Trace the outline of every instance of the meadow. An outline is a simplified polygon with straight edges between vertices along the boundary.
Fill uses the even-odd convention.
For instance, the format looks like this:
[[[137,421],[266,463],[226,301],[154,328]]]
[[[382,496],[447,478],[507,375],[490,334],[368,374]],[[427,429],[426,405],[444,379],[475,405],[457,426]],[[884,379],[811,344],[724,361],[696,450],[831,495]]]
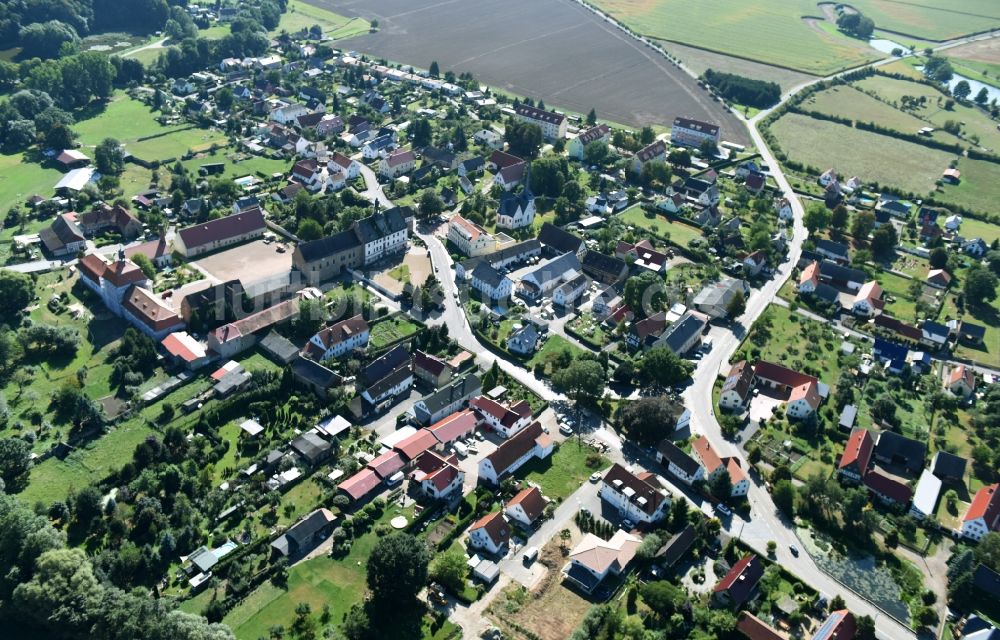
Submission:
[[[928,122],[900,110],[850,86],[839,85],[816,93],[805,100],[801,105],[803,109],[850,119],[856,122],[871,122],[909,134],[916,134],[922,127],[931,126]],[[959,142],[954,136],[940,130],[933,134],[934,138],[943,142],[954,143]]]
[[[116,92],[114,97],[96,113],[84,115],[73,128],[79,135],[79,143],[86,148],[92,148],[108,137],[112,137],[126,144],[126,150],[138,157],[148,161],[178,158],[189,151],[202,151],[214,145],[226,145],[227,137],[219,131],[201,129],[187,124],[181,125],[163,126],[156,120],[157,114],[148,106],[127,96],[122,92]]]
[[[625,224],[633,226],[646,231],[658,237],[663,238],[680,247],[687,247],[693,240],[702,238],[701,230],[686,224],[671,221],[659,214],[649,218],[645,212],[639,205],[635,205],[618,214],[618,219]]]
[[[0,211],[5,212],[14,205],[37,193],[43,195],[50,194],[53,186],[61,179],[63,174],[54,168],[47,168],[26,159],[23,153],[0,155]]]
[[[939,3],[929,2],[898,2],[894,0],[851,0],[850,5],[872,19],[879,28],[930,40],[950,40],[966,34],[985,31],[1000,26],[1000,6],[993,0],[951,0]]]
[[[892,185],[917,194],[927,194],[933,189],[936,181],[954,158],[952,154],[894,138],[856,129],[836,123],[818,120],[798,114],[787,114],[771,125],[771,131],[789,158],[823,170],[833,167],[843,175],[858,175],[865,181]]]
[[[345,38],[368,33],[370,26],[368,21],[356,17],[352,18],[346,17],[325,9],[307,4],[303,2],[292,0],[288,5],[287,11],[282,15],[279,26],[273,33],[287,32],[292,33],[318,25],[322,28],[324,35],[336,39]]]
[[[963,136],[968,140],[975,136],[983,148],[992,149],[995,154],[1000,150],[1000,132],[989,116],[975,107],[955,103],[950,109],[946,108],[947,96],[934,88],[920,83],[879,76],[873,76],[857,82],[854,86],[866,93],[872,93],[876,95],[889,106],[895,108],[901,104],[904,96],[919,97],[926,97],[925,105],[912,111],[913,115],[927,122],[926,126],[942,128],[946,121],[950,120],[961,123]]]
[[[639,33],[652,38],[667,40],[816,75],[825,75],[880,58],[880,54],[865,43],[837,33],[830,33],[804,20],[803,16],[813,16],[822,21],[822,11],[810,0],[760,0],[751,4],[734,0],[719,0],[715,2],[690,2],[686,0],[594,0],[594,4]]]
[[[956,185],[946,184],[942,186],[936,198],[970,208],[975,211],[996,213],[996,204],[1000,199],[1000,164],[987,161],[963,158],[958,161],[958,168],[961,172],[961,182]],[[970,232],[963,227],[963,235]],[[996,238],[996,226],[992,232]]]

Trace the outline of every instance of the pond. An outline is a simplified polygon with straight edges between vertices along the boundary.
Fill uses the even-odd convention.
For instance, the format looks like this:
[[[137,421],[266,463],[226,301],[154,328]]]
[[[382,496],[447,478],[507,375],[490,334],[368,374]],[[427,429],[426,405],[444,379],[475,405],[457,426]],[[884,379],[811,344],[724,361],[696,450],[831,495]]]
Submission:
[[[868,41],[869,46],[883,53],[892,55],[893,51],[896,49],[901,49],[905,54],[910,52],[909,48],[896,42],[887,39],[879,38],[874,38]]]
[[[998,88],[967,77],[955,74],[951,80],[947,83],[949,91],[953,91],[955,86],[964,79],[970,85],[971,91],[969,98],[975,98],[984,86],[988,93],[988,102],[995,100],[1000,101],[1000,90]]]

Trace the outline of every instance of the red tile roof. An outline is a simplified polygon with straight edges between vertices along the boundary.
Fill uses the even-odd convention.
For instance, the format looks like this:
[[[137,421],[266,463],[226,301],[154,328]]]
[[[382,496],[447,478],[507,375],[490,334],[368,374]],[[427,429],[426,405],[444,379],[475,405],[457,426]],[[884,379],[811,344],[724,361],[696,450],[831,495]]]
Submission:
[[[542,514],[547,503],[538,487],[529,487],[522,490],[507,502],[506,509],[519,505],[532,523]]]
[[[395,451],[388,451],[375,458],[375,459],[368,463],[367,467],[377,473],[382,479],[386,479],[401,470],[405,464],[400,454]]]
[[[880,473],[877,469],[869,472],[864,476],[864,484],[872,491],[891,500],[900,504],[908,504],[912,497],[912,491],[909,486]]]
[[[535,447],[537,442],[543,434],[541,424],[535,421],[504,442],[492,453],[486,457],[491,463],[498,477],[503,475],[512,464]]]
[[[382,481],[375,472],[370,469],[366,468],[342,482],[338,485],[338,489],[344,492],[354,500],[359,500],[376,488]]]
[[[118,260],[106,266],[103,277],[116,287],[121,287],[145,281],[147,277],[137,265],[129,260]]]
[[[616,462],[605,475],[603,482],[618,493],[625,493],[626,488],[634,499],[643,501],[635,503],[646,513],[651,515],[657,510],[663,501],[667,499],[665,495],[661,493],[659,485],[652,474],[637,476]]]
[[[446,362],[432,355],[416,350],[414,353],[414,368],[423,370],[436,377],[440,375],[448,366]]]
[[[771,627],[761,620],[749,612],[743,611],[740,615],[737,625],[737,629],[750,640],[783,640],[785,639]]]
[[[258,207],[254,207],[243,212],[189,227],[178,231],[184,245],[188,250],[215,242],[243,235],[259,229],[263,230],[266,226],[262,210]]]
[[[103,276],[107,268],[107,264],[96,254],[88,254],[78,261],[78,267],[81,277],[85,277],[95,283],[99,282],[100,277]]]
[[[173,326],[182,324],[180,317],[170,308],[166,306],[151,292],[134,285],[127,294],[123,302],[123,307],[144,324],[156,333]]]
[[[707,474],[710,474],[723,463],[721,459],[705,436],[701,435],[692,445],[692,453],[695,453],[701,460],[706,470]]]
[[[437,440],[443,444],[447,444],[456,440],[474,431],[477,423],[476,415],[470,410],[467,409],[453,413],[427,428],[433,434]]]
[[[758,378],[762,378],[768,381],[790,387],[794,387],[805,384],[807,382],[818,382],[815,377],[788,368],[781,365],[761,360],[758,360],[754,368],[755,374]]]
[[[874,447],[874,440],[868,430],[858,428],[852,432],[847,443],[839,465],[841,469],[856,463],[863,476],[868,467],[870,462]]]
[[[480,529],[485,529],[489,537],[497,547],[505,543],[509,540],[510,532],[510,528],[501,511],[497,511],[486,515],[481,518],[472,525],[469,530],[470,532]]]
[[[414,460],[422,453],[432,448],[438,444],[438,440],[431,431],[425,428],[417,431],[413,434],[395,445],[394,449],[399,452],[408,460]]]
[[[993,528],[1000,514],[1000,483],[994,483],[993,485],[985,486],[980,489],[975,495],[963,520],[966,522],[982,518],[984,519],[989,527]]]

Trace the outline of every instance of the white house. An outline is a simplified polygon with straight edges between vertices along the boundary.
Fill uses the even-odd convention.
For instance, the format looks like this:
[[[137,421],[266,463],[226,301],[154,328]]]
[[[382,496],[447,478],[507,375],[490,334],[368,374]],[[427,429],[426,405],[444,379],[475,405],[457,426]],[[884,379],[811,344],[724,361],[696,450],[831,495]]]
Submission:
[[[317,362],[331,358],[340,357],[356,349],[363,348],[368,344],[370,327],[361,314],[359,314],[351,318],[344,320],[324,329],[312,336],[303,350],[303,355]]]
[[[628,566],[642,542],[640,538],[622,530],[618,530],[607,542],[588,532],[569,555],[569,562],[563,569],[565,577],[587,593],[591,593],[610,575],[620,575]]]
[[[269,115],[270,120],[283,124],[291,124],[296,122],[299,117],[310,113],[308,108],[301,104],[290,104],[278,108],[271,111]]]
[[[636,476],[620,465],[616,463],[605,475],[600,490],[601,497],[617,509],[621,516],[637,523],[641,522],[652,523],[662,519],[671,501],[668,493],[661,487],[652,473],[646,472]]]
[[[688,485],[704,479],[705,473],[704,467],[696,460],[687,454],[668,439],[664,439],[660,444],[657,451],[657,461],[665,465],[670,473]]]
[[[538,487],[533,486],[524,488],[508,501],[504,513],[510,521],[515,521],[530,529],[542,517],[547,502]]]
[[[744,360],[734,364],[725,380],[719,400],[719,407],[731,411],[741,412],[745,409],[753,387],[754,377],[753,368]]]
[[[360,163],[341,153],[335,152],[330,159],[328,163],[328,168],[331,172],[335,169],[344,172],[348,180],[356,179],[360,174]]]
[[[530,187],[526,186],[525,190],[518,196],[506,191],[501,197],[497,217],[496,228],[515,229],[531,226],[535,216],[535,209],[534,198],[530,191]]]
[[[883,305],[882,300],[882,290],[877,281],[869,281],[863,285],[856,295],[852,304],[852,312],[857,315],[868,317],[872,316],[876,311],[881,309]]]
[[[511,296],[514,284],[510,278],[498,271],[486,261],[479,263],[472,272],[471,287],[481,293],[490,300],[505,300]]]
[[[923,519],[929,517],[933,517],[942,485],[942,480],[935,475],[930,469],[924,469],[916,486],[912,503],[910,510],[910,514],[919,519]]]
[[[428,450],[419,455],[416,461],[416,469],[411,475],[415,482],[419,482],[423,494],[434,499],[446,499],[451,496],[457,491],[460,493],[465,479],[465,474],[459,466],[457,457],[453,455],[446,457],[432,450]]]
[[[503,140],[502,136],[494,131],[487,129],[482,129],[473,134],[473,139],[476,143],[481,144],[493,149],[500,149],[503,145]]]
[[[381,211],[361,220],[356,221],[353,226],[356,235],[364,248],[364,264],[368,265],[380,259],[384,256],[403,251],[407,248],[409,227],[406,219],[413,214],[407,207],[395,207],[384,211]]]
[[[503,438],[508,439],[515,435],[530,424],[532,419],[532,412],[530,404],[526,401],[521,401],[509,407],[505,406],[486,396],[479,396],[470,400],[470,407],[475,411],[477,416],[491,429]]]
[[[470,257],[477,257],[495,252],[497,248],[497,240],[480,226],[456,213],[449,221],[447,239],[457,247],[461,253]]]
[[[995,483],[991,485],[982,487],[976,494],[965,515],[961,527],[961,534],[965,537],[979,542],[989,531],[1000,531],[1000,484]]]
[[[484,516],[474,523],[469,530],[469,537],[470,545],[474,548],[483,550],[494,555],[499,555],[506,549],[510,536],[510,526],[504,517],[503,512],[497,511]]]
[[[533,458],[543,459],[551,455],[553,448],[553,440],[542,431],[541,423],[535,421],[504,442],[492,453],[482,459],[479,464],[479,481],[499,485],[500,479],[515,471]]]
[[[607,143],[610,139],[611,135],[611,131],[609,126],[605,124],[599,124],[582,132],[576,137],[570,140],[567,146],[568,155],[572,158],[583,161],[586,147],[593,142],[600,142]]]
[[[561,139],[565,137],[567,132],[568,124],[566,117],[558,113],[547,111],[523,104],[519,104],[514,110],[519,120],[526,123],[538,125],[541,130],[543,137],[549,140]]]
[[[580,274],[575,277],[567,281],[555,289],[552,295],[552,300],[554,305],[565,308],[572,307],[586,291],[589,285],[589,280],[584,274]]]
[[[705,470],[705,480],[709,482],[713,480],[725,470],[729,473],[731,485],[731,496],[737,496],[746,495],[749,490],[749,480],[741,468],[737,459],[733,457],[722,459],[704,436],[702,436],[692,444],[691,455]]]
[[[709,141],[716,145],[720,143],[720,127],[714,124],[683,117],[676,117],[673,122],[671,130],[671,141],[674,145],[698,147],[705,141]]]
[[[793,219],[794,213],[789,199],[785,197],[782,197],[775,200],[775,206],[779,219],[789,221]]]
[[[411,171],[415,168],[416,158],[412,150],[398,150],[385,157],[380,161],[379,168],[379,172],[381,176],[387,179],[392,179],[405,174]]]

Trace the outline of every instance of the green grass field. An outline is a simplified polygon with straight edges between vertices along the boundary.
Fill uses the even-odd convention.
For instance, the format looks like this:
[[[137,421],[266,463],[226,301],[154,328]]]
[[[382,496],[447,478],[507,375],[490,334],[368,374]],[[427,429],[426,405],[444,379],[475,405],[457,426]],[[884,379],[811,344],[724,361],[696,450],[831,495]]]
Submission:
[[[988,243],[992,243],[995,239],[1000,239],[1000,225],[993,224],[979,220],[966,217],[963,221],[961,228],[961,233],[963,237],[970,238],[981,237]]]
[[[882,272],[875,276],[886,294],[894,297],[894,302],[886,304],[886,311],[895,317],[908,322],[916,321],[916,311],[915,302],[909,298],[908,288],[912,281],[889,272]]]
[[[968,139],[976,135],[981,146],[997,153],[1000,148],[1000,132],[996,127],[996,123],[981,111],[974,107],[956,104],[950,109],[944,109],[946,97],[942,92],[923,84],[881,76],[872,76],[854,84],[865,92],[874,92],[890,105],[900,104],[903,96],[926,97],[925,106],[914,111],[914,115],[929,122],[931,126],[942,128],[946,121],[951,120],[962,123],[962,133]]]
[[[232,178],[258,174],[268,177],[275,173],[286,173],[290,168],[291,164],[289,160],[252,156],[241,159],[243,155],[231,153],[231,149],[227,148],[218,150],[214,153],[206,152],[190,159],[181,161],[182,165],[193,174],[198,174],[199,169],[202,165],[224,163],[225,167],[222,174],[213,177]]]
[[[964,158],[958,161],[958,168],[961,172],[961,182],[957,185],[944,184],[938,196],[943,200],[968,207],[976,211],[989,212],[996,212],[996,205],[1000,197],[1000,164],[986,161]],[[970,233],[963,227],[963,235]],[[992,237],[996,237],[995,225]]]
[[[370,347],[375,349],[382,347],[395,341],[412,335],[418,331],[420,327],[415,323],[407,319],[402,315],[398,315],[388,319],[384,320],[373,325],[370,332]]]
[[[126,149],[137,157],[150,161],[179,157],[191,150],[198,151],[210,148],[213,144],[224,145],[228,142],[225,135],[218,131],[193,128],[189,125],[162,126],[156,120],[157,114],[144,104],[134,100],[119,91],[102,111],[78,122],[73,128],[79,135],[79,143],[86,148],[92,148],[108,137],[112,137],[126,144]]]
[[[618,219],[624,223],[647,231],[660,238],[667,239],[672,243],[681,247],[687,247],[693,240],[702,238],[701,230],[682,223],[670,221],[665,217],[658,214],[650,219],[639,205],[633,205],[618,215]]]
[[[836,86],[814,94],[802,103],[801,107],[807,110],[851,119],[857,122],[871,122],[909,134],[916,134],[921,128],[933,125],[921,119],[885,103],[850,86]],[[956,137],[942,130],[934,131],[933,137],[943,142],[953,143],[960,142]]]
[[[687,0],[595,0],[595,4],[639,33],[654,38],[672,41],[818,75],[824,75],[883,57],[865,43],[837,33],[832,34],[803,20],[803,16],[822,17],[822,12],[812,0],[759,0],[751,4],[734,0],[717,0],[713,2],[691,2]]]
[[[603,470],[609,461],[601,455],[599,464],[587,466],[587,456],[597,453],[594,449],[578,442],[576,438],[570,438],[561,444],[547,460],[532,459],[517,475],[530,482],[538,484],[545,496],[551,499],[565,499],[583,484],[587,482],[590,475],[596,471]]]
[[[913,143],[856,129],[828,121],[821,121],[797,114],[787,114],[771,125],[771,130],[788,157],[821,170],[832,167],[842,175],[857,175],[867,182],[893,185],[917,194],[928,194],[954,156],[946,152],[929,148]]]
[[[879,28],[933,40],[946,40],[970,33],[983,31],[1000,26],[1000,6],[993,0],[950,0],[946,2],[902,2],[895,0],[851,0],[850,5],[872,19]],[[905,38],[899,36],[892,39],[910,44]]]
[[[532,368],[538,363],[543,363],[547,364],[546,371],[548,375],[552,375],[552,369],[549,365],[549,360],[555,357],[560,351],[569,351],[572,357],[575,358],[584,353],[584,351],[560,335],[554,334],[548,337],[541,348],[537,350],[533,356],[525,364],[526,368]]]
[[[55,184],[61,179],[63,174],[54,168],[45,168],[38,164],[27,161],[22,153],[0,156],[0,210],[5,212],[13,205],[36,193],[45,196],[50,195]]]
[[[367,33],[370,26],[368,21],[358,18],[349,18],[296,0],[292,0],[288,5],[287,11],[282,15],[279,26],[272,34],[279,33],[285,31],[292,33],[318,25],[322,28],[324,34],[334,39],[346,38]]]

